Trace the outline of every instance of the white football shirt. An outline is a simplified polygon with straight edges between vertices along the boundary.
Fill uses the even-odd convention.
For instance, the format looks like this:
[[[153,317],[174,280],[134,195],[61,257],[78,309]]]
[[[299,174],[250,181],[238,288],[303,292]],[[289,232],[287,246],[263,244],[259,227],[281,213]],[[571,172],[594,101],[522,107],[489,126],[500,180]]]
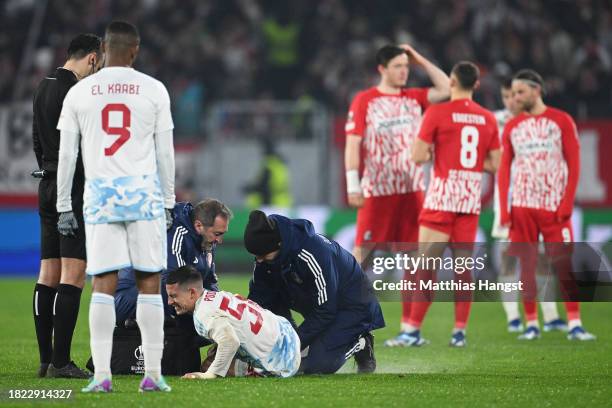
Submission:
[[[218,292],[205,290],[203,294],[198,301],[194,313],[194,325],[198,334],[207,338],[211,338],[209,331],[214,331],[216,322],[221,320],[229,322],[240,342],[240,347],[237,354],[242,360],[247,361],[269,372],[284,376],[292,375],[299,365],[300,355],[299,337],[288,321],[283,317],[277,315],[261,307],[256,303],[237,295],[222,291]]]
[[[81,150],[85,172],[84,214],[86,223],[98,223],[158,218],[163,215],[163,208],[172,208],[174,204],[174,156],[172,142],[173,121],[171,116],[169,95],[164,85],[154,78],[128,67],[106,67],[97,73],[82,80],[70,89],[65,99],[57,128],[61,131],[60,156],[58,167],[58,212],[71,211],[70,190],[74,164],[80,135]]]

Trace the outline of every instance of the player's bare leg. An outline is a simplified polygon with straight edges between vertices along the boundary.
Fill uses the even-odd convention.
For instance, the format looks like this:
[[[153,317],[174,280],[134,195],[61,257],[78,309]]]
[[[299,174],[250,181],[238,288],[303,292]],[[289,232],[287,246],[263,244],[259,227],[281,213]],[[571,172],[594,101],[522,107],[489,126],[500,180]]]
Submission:
[[[53,288],[57,287],[60,281],[61,273],[61,262],[59,258],[42,259],[41,262],[39,276],[37,283],[39,283]]]
[[[362,246],[359,246],[355,245],[353,249],[352,253],[355,258],[360,265],[363,265],[364,261],[370,256],[372,251],[367,249]]]
[[[114,299],[114,295],[118,280],[117,271],[113,271],[103,274],[95,275],[92,282],[93,288],[89,313],[90,343],[93,363],[95,368],[94,377],[88,386],[82,389],[83,392],[108,392],[112,391],[112,377],[110,368],[113,338],[113,334],[116,322]]]
[[[48,367],[52,360],[53,348],[53,304],[55,299],[57,287],[59,284],[61,272],[61,264],[59,258],[41,259],[39,277],[33,295],[33,313],[40,358],[40,364],[37,376],[42,377],[46,376]]]
[[[60,284],[68,284],[82,289],[84,287],[86,279],[85,268],[86,270],[86,261],[80,259],[74,258],[61,258],[61,275]]]
[[[171,387],[167,385],[161,374],[161,362],[163,351],[163,345],[164,333],[163,329],[164,317],[164,307],[160,291],[160,273],[151,273],[135,271],[136,280],[139,292],[136,311],[136,318],[141,334],[143,351],[145,362],[145,374],[140,386],[139,391],[143,392],[148,391],[171,391]]]

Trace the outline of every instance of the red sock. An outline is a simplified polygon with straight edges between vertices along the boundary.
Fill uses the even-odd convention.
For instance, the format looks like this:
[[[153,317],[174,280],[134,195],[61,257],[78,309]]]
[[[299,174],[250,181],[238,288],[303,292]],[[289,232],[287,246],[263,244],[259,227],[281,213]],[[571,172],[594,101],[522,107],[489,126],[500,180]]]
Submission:
[[[563,300],[567,302],[574,302],[578,300],[580,295],[575,279],[573,271],[573,267],[571,257],[566,254],[555,258],[552,263],[554,271],[556,273]]]
[[[402,312],[401,323],[409,323],[410,319],[412,300],[411,302],[412,295],[412,291],[402,291]],[[410,273],[407,269],[404,273],[404,280],[409,281],[414,281],[414,275]]]
[[[527,322],[534,321],[538,320],[537,301],[525,300],[523,302],[525,313],[525,317],[527,321]]]
[[[538,253],[537,243],[533,244],[525,244],[521,254],[519,256],[521,271],[521,279],[523,283],[523,290],[522,294],[526,320],[529,322],[538,320],[537,301],[537,293],[538,291],[535,273]]]
[[[428,301],[417,301],[412,304],[410,317],[407,323],[415,327],[420,328],[427,312],[431,304],[431,301],[427,302]]]
[[[455,323],[454,328],[461,329],[465,329],[469,316],[471,308],[472,298],[472,292],[469,290],[460,290],[455,292]],[[471,277],[471,273],[472,272],[468,271],[461,275],[455,275],[455,279],[456,281],[460,280],[464,283],[469,283],[472,281]]]
[[[524,244],[523,250],[519,257],[521,271],[520,275],[523,286],[522,295],[524,302],[537,302],[537,295],[538,291],[536,277],[536,265],[538,253],[537,250],[537,243],[535,244]]]
[[[578,302],[565,302],[565,305],[567,316],[568,321],[579,319],[580,319],[580,303]]]
[[[466,301],[455,301],[455,323],[454,327],[458,329],[465,329],[468,320],[472,302]]]
[[[416,290],[412,299],[413,301],[411,306],[410,315],[407,323],[415,327],[420,328],[427,312],[431,304],[432,295],[433,295],[431,291],[423,290]],[[434,275],[432,271],[424,270],[419,270],[417,273],[417,287],[419,287],[419,282],[425,280],[432,280]]]

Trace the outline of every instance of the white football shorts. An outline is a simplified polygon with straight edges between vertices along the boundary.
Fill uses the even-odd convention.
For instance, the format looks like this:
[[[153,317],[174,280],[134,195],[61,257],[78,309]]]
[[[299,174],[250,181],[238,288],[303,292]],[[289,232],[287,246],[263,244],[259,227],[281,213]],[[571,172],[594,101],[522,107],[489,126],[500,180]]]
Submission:
[[[167,242],[165,217],[160,217],[156,219],[94,224],[85,224],[87,259],[87,275],[96,275],[118,270],[127,267],[131,267],[138,271],[155,273],[167,268]]]

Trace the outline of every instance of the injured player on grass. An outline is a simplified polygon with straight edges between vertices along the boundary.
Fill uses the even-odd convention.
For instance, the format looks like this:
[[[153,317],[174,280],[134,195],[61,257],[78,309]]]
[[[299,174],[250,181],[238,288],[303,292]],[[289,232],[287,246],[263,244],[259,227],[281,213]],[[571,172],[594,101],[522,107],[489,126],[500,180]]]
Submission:
[[[177,314],[193,313],[194,325],[198,334],[213,341],[216,345],[214,353],[209,350],[209,354],[202,366],[202,372],[188,373],[182,378],[193,379],[212,379],[229,375],[244,376],[248,374],[269,376],[286,377],[295,375],[301,362],[299,337],[293,327],[286,319],[260,307],[257,303],[227,292],[207,291],[203,287],[201,274],[190,264],[169,273],[166,283],[169,305],[175,308]]]

